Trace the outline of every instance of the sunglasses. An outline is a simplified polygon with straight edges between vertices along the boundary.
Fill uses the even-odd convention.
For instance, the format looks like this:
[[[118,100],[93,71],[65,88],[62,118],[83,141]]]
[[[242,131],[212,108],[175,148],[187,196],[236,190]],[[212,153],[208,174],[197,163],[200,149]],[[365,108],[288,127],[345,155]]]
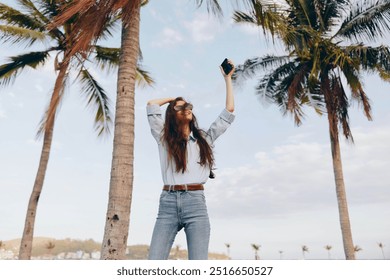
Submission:
[[[191,110],[193,109],[193,105],[190,103],[186,103],[182,105],[178,105],[174,106],[174,110],[177,111]]]

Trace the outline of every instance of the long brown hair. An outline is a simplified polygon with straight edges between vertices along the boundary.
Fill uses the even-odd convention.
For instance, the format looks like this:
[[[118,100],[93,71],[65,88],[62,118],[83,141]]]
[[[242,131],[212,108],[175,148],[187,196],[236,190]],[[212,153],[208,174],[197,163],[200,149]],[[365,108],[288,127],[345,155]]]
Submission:
[[[187,169],[187,140],[184,135],[176,116],[177,111],[174,110],[174,107],[178,101],[186,101],[181,97],[177,97],[175,100],[171,101],[167,108],[165,116],[165,122],[162,135],[162,142],[167,145],[168,155],[168,161],[173,159],[176,166],[176,172],[180,172],[184,173]],[[205,132],[198,128],[196,117],[192,113],[192,119],[189,124],[190,129],[197,141],[200,152],[200,160],[199,164],[203,166],[207,164],[212,168],[214,161],[213,152],[203,135]]]

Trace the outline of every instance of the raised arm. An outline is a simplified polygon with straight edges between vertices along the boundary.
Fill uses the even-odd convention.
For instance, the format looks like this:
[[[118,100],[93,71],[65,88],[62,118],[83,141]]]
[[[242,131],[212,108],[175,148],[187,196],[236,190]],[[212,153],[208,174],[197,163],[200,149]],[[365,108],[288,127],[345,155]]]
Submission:
[[[227,110],[232,113],[234,110],[234,99],[232,81],[232,75],[234,72],[235,68],[233,63],[231,62],[233,61],[228,60],[229,64],[230,64],[234,67],[233,68],[227,76],[220,65],[221,72],[225,80],[226,88],[226,110]]]
[[[161,133],[162,129],[163,131],[164,121],[162,115],[160,106],[161,106],[175,99],[176,98],[159,98],[161,99],[157,99],[149,100],[147,103],[147,114],[149,123],[153,137],[155,138],[158,143],[160,143]]]
[[[170,97],[168,98],[164,98],[149,100],[147,103],[147,105],[157,105],[161,106],[174,100],[176,99],[174,98]]]

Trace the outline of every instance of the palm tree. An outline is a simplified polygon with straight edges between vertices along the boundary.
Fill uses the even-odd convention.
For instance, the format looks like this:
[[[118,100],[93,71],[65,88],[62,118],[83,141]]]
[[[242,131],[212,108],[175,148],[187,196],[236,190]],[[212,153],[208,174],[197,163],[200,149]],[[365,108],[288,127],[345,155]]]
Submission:
[[[48,251],[48,254],[51,255],[52,253],[52,251],[55,247],[55,243],[53,241],[49,241],[45,246],[45,247]]]
[[[225,243],[225,245],[227,249],[227,255],[230,260],[230,247],[231,247],[230,243]]]
[[[250,12],[235,12],[234,18],[236,22],[249,24],[262,27],[265,34],[281,40],[287,52],[285,55],[270,55],[260,58],[250,59],[236,69],[236,78],[252,78],[260,70],[265,70],[267,74],[260,78],[256,91],[266,100],[277,105],[285,116],[289,112],[294,118],[296,124],[300,125],[304,115],[303,108],[305,104],[314,107],[319,114],[327,113],[334,173],[341,229],[346,259],[354,259],[353,243],[342,166],[339,138],[339,126],[347,139],[353,141],[348,115],[349,101],[346,93],[344,79],[352,93],[351,98],[359,101],[367,118],[371,121],[371,109],[369,100],[364,90],[361,76],[362,72],[378,73],[382,79],[390,81],[390,50],[388,46],[382,45],[377,47],[367,46],[363,43],[374,41],[390,30],[390,4],[389,0],[361,1],[353,4],[347,0],[328,1],[324,0],[291,0],[279,1],[272,4],[268,1],[252,0]]]
[[[181,245],[177,244],[175,247],[174,258],[178,260],[179,258],[180,260],[180,249]]]
[[[378,245],[381,250],[383,257],[383,259],[387,259],[385,258],[384,247],[385,245],[381,242],[379,242]],[[0,247],[1,249],[1,245]]]
[[[327,245],[324,247],[328,252],[328,259],[331,259],[331,255],[330,251],[332,248],[332,246],[331,245]]]
[[[0,21],[7,25],[0,25],[1,40],[14,44],[26,43],[28,47],[42,41],[47,46],[53,46],[41,51],[33,51],[9,58],[9,62],[0,66],[0,85],[7,85],[12,82],[27,66],[36,69],[48,62],[51,53],[55,54],[54,68],[58,72],[49,106],[42,121],[39,133],[44,138],[40,161],[32,193],[29,200],[24,229],[19,254],[19,259],[30,259],[31,255],[33,235],[38,202],[42,189],[47,168],[52,142],[55,119],[58,107],[64,94],[64,90],[69,78],[69,72],[72,68],[78,72],[77,78],[82,87],[82,94],[86,96],[88,106],[92,106],[95,112],[95,128],[98,134],[108,133],[111,125],[111,113],[109,107],[109,100],[104,90],[95,79],[87,68],[86,58],[92,58],[98,66],[110,68],[118,64],[119,48],[108,48],[95,44],[91,46],[92,52],[86,56],[82,53],[74,53],[70,56],[70,51],[73,44],[68,40],[77,17],[72,18],[55,28],[48,29],[48,25],[59,12],[63,1],[44,0],[36,1],[25,0],[18,2],[26,13],[0,3]],[[114,21],[105,24],[103,33],[106,37],[111,33]],[[145,80],[148,81],[147,72]],[[63,61],[59,61],[62,55]]]
[[[356,245],[354,247],[354,251],[355,253],[359,252],[363,250],[360,246]]]
[[[280,250],[279,249],[278,253],[279,251],[280,259],[283,259],[283,255],[284,251]]]
[[[303,260],[304,258],[305,260],[305,253],[308,253],[309,252],[309,248],[305,245],[302,245],[301,249],[302,249]]]
[[[261,245],[255,244],[251,244],[251,245],[255,252],[255,260],[260,260],[260,256],[259,256],[258,252],[260,249]]]
[[[55,21],[53,26],[57,26],[70,19],[76,14],[82,15],[73,30],[72,39],[75,43],[69,54],[80,52],[88,53],[91,44],[102,36],[102,27],[113,18],[120,16],[122,20],[121,51],[119,64],[117,87],[116,112],[113,147],[109,197],[104,235],[102,244],[101,259],[124,259],[128,236],[133,185],[134,139],[134,103],[136,70],[139,48],[139,35],[140,7],[148,3],[148,0],[108,0],[104,1],[84,0],[74,0]],[[207,0],[208,7],[212,12],[219,11],[218,0]],[[196,0],[198,6],[202,5],[203,0]]]

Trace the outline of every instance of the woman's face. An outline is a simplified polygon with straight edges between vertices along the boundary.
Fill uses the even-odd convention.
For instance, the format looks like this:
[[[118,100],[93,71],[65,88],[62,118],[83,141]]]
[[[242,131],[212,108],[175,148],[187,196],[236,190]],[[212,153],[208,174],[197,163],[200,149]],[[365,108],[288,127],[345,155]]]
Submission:
[[[186,102],[182,100],[178,100],[180,101],[177,101],[174,107],[174,109],[176,112],[176,116],[179,121],[184,122],[189,122],[191,121],[193,117],[192,112],[192,108],[193,108],[192,104]]]

